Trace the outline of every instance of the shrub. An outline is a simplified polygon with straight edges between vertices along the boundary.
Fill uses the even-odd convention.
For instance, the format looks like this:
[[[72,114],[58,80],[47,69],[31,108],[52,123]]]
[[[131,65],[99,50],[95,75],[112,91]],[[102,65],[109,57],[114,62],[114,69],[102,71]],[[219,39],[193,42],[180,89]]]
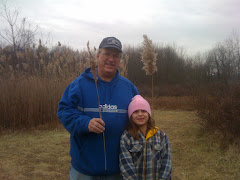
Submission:
[[[213,133],[217,133],[218,136],[222,141],[225,146],[230,144],[240,137],[240,130],[239,132],[240,126],[240,85],[235,85],[230,88],[224,90],[218,91],[214,91],[217,93],[213,96],[207,95],[206,94],[198,97],[197,105],[198,115],[202,118],[201,123],[202,127],[209,132]]]

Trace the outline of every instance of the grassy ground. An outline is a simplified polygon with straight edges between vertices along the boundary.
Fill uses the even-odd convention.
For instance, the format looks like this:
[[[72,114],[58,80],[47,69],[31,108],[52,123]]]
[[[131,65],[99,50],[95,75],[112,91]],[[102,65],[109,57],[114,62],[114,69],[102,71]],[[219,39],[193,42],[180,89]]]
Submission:
[[[214,139],[201,132],[196,122],[197,118],[194,112],[188,111],[154,111],[154,118],[157,124],[169,137],[172,146],[173,166],[173,180],[184,179],[194,180],[215,179],[240,179],[240,154],[237,147],[231,147],[224,151],[220,150],[218,145],[214,141]],[[69,134],[63,129],[59,129],[54,131],[37,131],[25,133],[13,133],[2,135],[0,137],[0,179],[9,179],[13,180],[18,179],[68,179],[68,175],[70,160],[68,153],[69,149]]]
[[[70,158],[68,154],[69,146],[69,137],[68,133],[64,130],[59,130],[57,131],[41,131],[26,133],[3,135],[0,138],[0,179],[18,180],[29,179],[68,179],[68,171],[70,162]]]
[[[201,130],[197,122],[197,118],[194,112],[180,111],[155,111],[155,117],[157,124],[169,137],[171,144],[172,148],[173,168],[173,180],[183,179],[196,180],[213,180],[217,179],[226,180],[236,180],[240,179],[240,152],[237,147],[230,146],[226,151],[220,150],[219,145],[215,141],[214,137],[209,136],[201,132]]]

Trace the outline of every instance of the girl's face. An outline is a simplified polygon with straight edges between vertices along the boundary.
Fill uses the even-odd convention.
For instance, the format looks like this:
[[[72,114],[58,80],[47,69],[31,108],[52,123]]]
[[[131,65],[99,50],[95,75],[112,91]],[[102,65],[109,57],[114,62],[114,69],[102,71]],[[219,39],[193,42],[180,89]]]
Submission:
[[[145,126],[147,127],[147,123],[149,119],[149,115],[147,111],[143,110],[137,110],[133,112],[132,115],[132,121],[139,127],[144,127],[142,126],[146,127]]]

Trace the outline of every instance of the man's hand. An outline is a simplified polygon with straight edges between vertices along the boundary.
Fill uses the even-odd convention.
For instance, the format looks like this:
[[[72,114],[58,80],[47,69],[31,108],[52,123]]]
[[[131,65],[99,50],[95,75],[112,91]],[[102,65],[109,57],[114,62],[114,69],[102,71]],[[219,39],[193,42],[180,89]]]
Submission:
[[[103,132],[104,132],[105,128],[105,126],[104,128],[105,124],[103,120],[99,118],[94,118],[92,119],[91,119],[88,125],[88,128],[90,132],[94,132],[99,134]]]

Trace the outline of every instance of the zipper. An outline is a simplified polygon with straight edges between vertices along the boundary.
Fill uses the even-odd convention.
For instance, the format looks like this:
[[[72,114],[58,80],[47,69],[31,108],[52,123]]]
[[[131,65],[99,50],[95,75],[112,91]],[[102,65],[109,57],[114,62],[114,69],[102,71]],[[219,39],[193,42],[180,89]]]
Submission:
[[[106,158],[106,148],[105,137],[105,133],[103,131],[103,139],[104,145],[104,149],[105,163],[105,171],[107,171],[107,167]]]
[[[154,135],[152,139],[153,139],[152,145],[153,143],[152,147],[152,151],[153,157],[152,161],[153,165],[152,167],[153,167],[152,171],[153,175],[153,180],[155,180],[156,179],[155,174],[156,176],[155,171],[155,161],[154,160],[155,156],[154,152],[155,154],[155,149],[153,148],[155,148]]]
[[[146,171],[145,173],[146,169],[146,165],[147,153],[147,141],[145,138],[145,152],[144,159],[144,163],[143,174],[144,172],[143,176],[143,180],[146,180]]]

